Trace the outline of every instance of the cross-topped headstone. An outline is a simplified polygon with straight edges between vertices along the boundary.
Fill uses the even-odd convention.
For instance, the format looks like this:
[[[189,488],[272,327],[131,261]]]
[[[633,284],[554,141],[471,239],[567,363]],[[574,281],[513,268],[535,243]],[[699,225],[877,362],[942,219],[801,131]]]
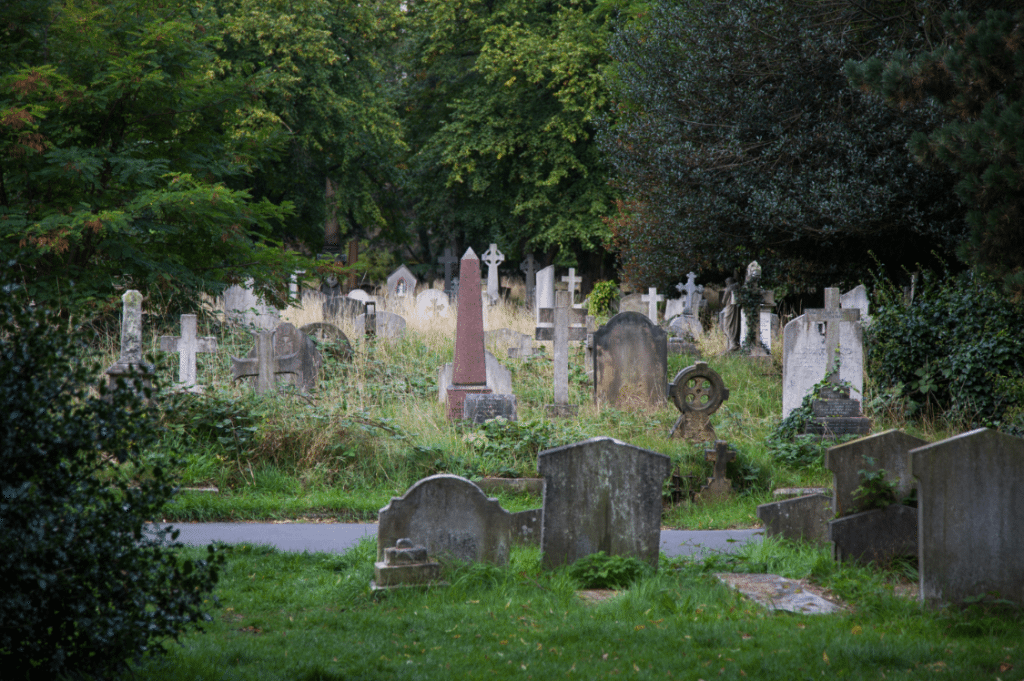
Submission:
[[[664,300],[664,295],[657,295],[657,289],[654,287],[649,287],[648,293],[641,296],[641,302],[644,302],[648,304],[648,311],[647,316],[653,323],[658,324],[658,303]]]
[[[537,262],[531,252],[526,257],[520,266],[520,270],[525,274],[526,280],[526,289],[527,305],[531,305],[533,300],[534,294],[536,275],[536,270]]]
[[[825,325],[824,333],[826,340],[826,374],[830,382],[837,385],[840,381],[836,365],[840,333],[839,322],[857,322],[860,318],[860,309],[840,309],[840,294],[838,288],[825,288],[825,309],[809,309],[804,311],[810,321],[816,323]]]
[[[569,295],[570,305],[573,307],[577,307],[575,302],[576,298],[575,294],[577,285],[582,282],[582,278],[575,275],[575,268],[569,268],[569,275],[561,277],[561,281],[566,282]]]
[[[197,316],[193,314],[184,314],[180,316],[181,328],[181,336],[162,336],[160,341],[162,352],[179,352],[179,372],[178,381],[187,391],[195,388],[197,381],[197,353],[212,353],[217,351],[218,345],[215,337],[197,337]]]
[[[687,274],[688,279],[685,286],[681,284],[677,286],[681,294],[685,291],[685,301],[684,314],[689,314],[695,316],[699,314],[699,301],[698,296],[703,293],[704,285],[696,285],[695,281],[697,275],[692,272]]]
[[[554,405],[548,405],[548,413],[552,416],[574,416],[579,405],[569,405],[568,384],[568,340],[586,340],[586,326],[570,326],[570,314],[573,313],[574,321],[585,323],[585,316],[582,310],[571,309],[569,305],[571,299],[569,291],[556,291],[556,305],[555,309],[541,309],[542,318],[552,314],[553,327],[536,327],[537,340],[544,340],[553,330]]]
[[[444,267],[444,291],[448,296],[450,301],[455,297],[453,286],[453,266],[459,261],[451,247],[446,247],[443,256],[438,259],[438,263]]]
[[[256,379],[255,389],[258,395],[274,388],[275,374],[294,374],[302,376],[300,352],[296,352],[279,357],[275,355],[274,338],[276,331],[259,331],[256,340],[256,358],[239,358],[232,356],[232,366],[233,380],[255,375]]]
[[[499,298],[499,284],[498,265],[504,262],[505,256],[498,249],[495,243],[491,243],[489,248],[483,257],[483,262],[488,265],[487,292],[488,297],[492,305],[496,304]]]

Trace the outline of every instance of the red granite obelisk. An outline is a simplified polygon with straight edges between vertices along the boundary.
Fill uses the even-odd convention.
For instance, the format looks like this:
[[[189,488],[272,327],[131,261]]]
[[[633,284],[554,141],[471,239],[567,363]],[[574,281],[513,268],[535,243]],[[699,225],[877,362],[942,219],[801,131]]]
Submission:
[[[467,393],[490,393],[491,389],[486,386],[486,369],[481,290],[480,261],[470,247],[463,256],[460,263],[456,337],[451,386],[447,388],[448,421],[463,419],[463,406]]]

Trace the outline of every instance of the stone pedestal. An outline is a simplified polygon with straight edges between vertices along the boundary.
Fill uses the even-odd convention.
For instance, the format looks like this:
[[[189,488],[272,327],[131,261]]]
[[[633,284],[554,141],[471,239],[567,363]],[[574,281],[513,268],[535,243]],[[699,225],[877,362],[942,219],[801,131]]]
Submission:
[[[851,434],[866,435],[871,431],[872,421],[862,415],[860,401],[849,398],[849,390],[826,388],[819,392],[819,399],[812,402],[814,416],[804,429],[806,433],[819,435],[827,439],[832,439],[838,436]]]
[[[389,589],[398,587],[421,586],[439,583],[441,570],[440,564],[429,560],[427,549],[421,546],[415,546],[409,538],[398,539],[395,547],[384,549],[384,560],[374,563],[374,579],[371,583],[371,590]]]

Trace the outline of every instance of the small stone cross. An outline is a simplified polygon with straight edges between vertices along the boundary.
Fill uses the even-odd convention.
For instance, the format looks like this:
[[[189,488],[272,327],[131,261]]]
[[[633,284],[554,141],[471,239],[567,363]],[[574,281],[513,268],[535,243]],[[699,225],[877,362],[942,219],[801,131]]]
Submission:
[[[444,267],[444,290],[451,301],[454,295],[452,285],[452,278],[453,266],[458,263],[458,259],[455,255],[451,247],[445,248],[443,256],[438,259],[438,263]]]
[[[556,306],[553,311],[545,310],[547,312],[553,312],[554,332],[553,343],[553,370],[554,404],[548,406],[549,414],[555,416],[568,416],[575,415],[578,405],[569,405],[568,370],[568,361],[570,333],[570,303],[571,299],[569,291],[556,291]],[[574,332],[573,339],[580,340],[585,338],[586,327],[573,327]],[[546,332],[551,332],[550,328],[538,327],[537,333],[540,340],[542,328]]]
[[[499,298],[499,286],[498,265],[504,262],[505,256],[498,249],[495,243],[491,243],[489,248],[482,258],[483,262],[488,265],[487,292],[488,297],[492,305],[496,304]]]
[[[185,389],[191,389],[196,386],[197,378],[197,353],[212,353],[217,351],[218,345],[215,337],[197,337],[197,316],[193,314],[183,314],[181,318],[181,336],[162,336],[160,342],[162,352],[179,352],[179,371],[178,382],[182,384]]]
[[[838,288],[825,288],[825,308],[804,310],[811,322],[826,324],[825,325],[827,375],[831,383],[836,384],[840,383],[839,374],[836,368],[837,353],[839,349],[840,322],[855,322],[860,320],[860,310],[855,308],[849,309],[840,309],[840,293]]]
[[[576,307],[575,300],[575,293],[577,285],[582,282],[582,278],[575,275],[575,268],[569,268],[569,275],[561,277],[561,281],[567,283],[568,292],[569,292],[571,306]]]
[[[641,302],[645,302],[648,303],[648,316],[651,321],[656,324],[658,323],[658,303],[664,300],[664,295],[657,295],[657,289],[654,287],[650,287],[647,294],[641,295]]]
[[[263,330],[258,333],[256,341],[257,354],[255,358],[237,358],[232,356],[232,366],[233,380],[249,376],[256,376],[256,393],[261,394],[274,388],[274,375],[288,373],[301,375],[301,360],[298,352],[280,357],[275,356],[274,339],[275,332]]]
[[[736,452],[730,448],[727,441],[719,440],[715,444],[715,449],[705,450],[705,460],[715,462],[713,478],[709,479],[709,484],[701,489],[701,498],[708,500],[714,498],[721,498],[731,493],[731,481],[725,477],[727,464],[736,457]]]

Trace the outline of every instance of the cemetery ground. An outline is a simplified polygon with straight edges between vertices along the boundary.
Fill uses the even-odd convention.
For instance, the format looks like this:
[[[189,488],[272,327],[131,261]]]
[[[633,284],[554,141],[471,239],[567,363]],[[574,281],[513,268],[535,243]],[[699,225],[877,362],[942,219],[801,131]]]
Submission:
[[[620,675],[647,678],[923,678],[947,673],[957,678],[1024,679],[1021,612],[1006,603],[982,599],[964,608],[923,609],[916,599],[916,573],[912,560],[867,569],[834,563],[827,549],[769,539],[700,563],[663,557],[657,574],[642,573],[629,583],[626,565],[613,562],[603,571],[623,580],[614,590],[580,591],[600,584],[600,571],[541,570],[538,549],[517,546],[506,569],[482,564],[446,566],[447,587],[401,590],[375,598],[368,589],[376,547],[369,539],[343,555],[288,554],[263,546],[230,546],[209,623],[166,656],[141,663],[140,679],[593,678]],[[470,477],[535,477],[538,451],[604,434],[669,456],[679,474],[664,489],[663,526],[688,530],[757,527],[756,507],[777,487],[827,487],[832,475],[821,466],[823,447],[808,441],[772,441],[781,406],[780,364],[719,355],[725,340],[713,332],[699,342],[704,358],[730,388],[730,399],[711,418],[719,439],[727,440],[740,454],[728,470],[737,494],[725,501],[704,502],[692,496],[712,473],[701,446],[667,437],[678,414],[669,401],[660,410],[594,408],[580,347],[570,357],[570,402],[581,406],[578,419],[547,420],[543,406],[551,402],[552,352],[509,361],[502,348],[488,347],[511,370],[520,421],[473,426],[449,424],[437,395],[437,368],[452,359],[455,317],[418,322],[411,316],[404,338],[368,340],[345,320],[334,320],[347,336],[353,353],[326,346],[318,388],[304,395],[292,389],[257,396],[245,382],[230,383],[230,356],[243,357],[254,344],[248,331],[208,325],[200,334],[216,334],[221,352],[198,357],[202,394],[165,395],[162,439],[147,455],[155,462],[175,460],[183,491],[165,513],[167,521],[276,520],[295,522],[375,520],[378,510],[420,478],[442,471]],[[718,582],[716,572],[767,572],[819,584],[846,607],[840,615],[774,614]],[[896,426],[933,442],[956,432],[956,424],[910,422],[869,395],[864,408],[875,420],[875,432]],[[534,317],[501,305],[488,311],[487,329],[506,327],[532,335]],[[540,497],[494,492],[505,509],[516,511],[540,506]],[[161,329],[147,320],[146,349],[156,350],[161,332],[177,333],[171,324]],[[152,352],[159,371],[173,377],[176,356]],[[668,378],[694,361],[691,357],[669,356]],[[283,316],[298,326],[310,320],[294,309]],[[133,476],[132,469],[112,466],[110,475]]]

